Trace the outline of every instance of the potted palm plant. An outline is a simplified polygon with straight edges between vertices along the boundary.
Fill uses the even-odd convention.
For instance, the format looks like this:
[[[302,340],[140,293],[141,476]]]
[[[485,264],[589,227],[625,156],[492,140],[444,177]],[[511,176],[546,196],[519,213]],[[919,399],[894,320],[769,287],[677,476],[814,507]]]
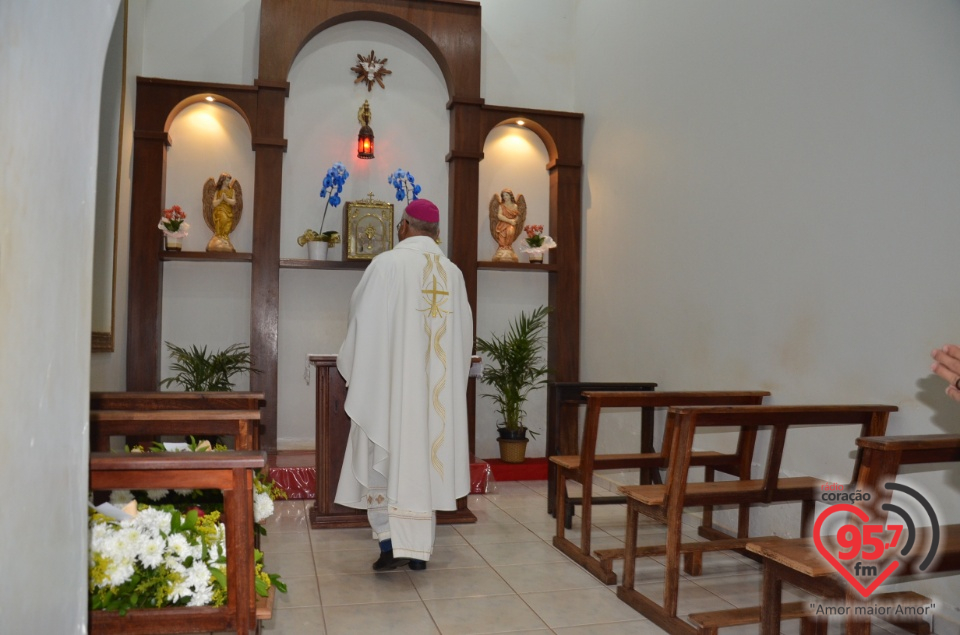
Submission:
[[[221,351],[208,352],[206,346],[199,348],[194,344],[189,350],[166,342],[168,348],[174,361],[170,368],[178,374],[160,381],[161,388],[177,383],[181,385],[185,391],[207,391],[228,392],[233,390],[232,376],[247,372],[258,373],[262,372],[254,367],[248,345],[234,344]]]
[[[506,332],[501,335],[493,335],[489,339],[477,338],[477,353],[484,357],[484,369],[480,378],[481,382],[492,387],[495,391],[482,396],[492,399],[502,420],[498,424],[501,458],[504,462],[523,463],[528,432],[533,437],[536,433],[526,427],[524,406],[531,391],[547,383],[549,371],[542,356],[546,340],[547,317],[552,309],[547,306],[542,306],[529,314],[522,312],[510,324]]]

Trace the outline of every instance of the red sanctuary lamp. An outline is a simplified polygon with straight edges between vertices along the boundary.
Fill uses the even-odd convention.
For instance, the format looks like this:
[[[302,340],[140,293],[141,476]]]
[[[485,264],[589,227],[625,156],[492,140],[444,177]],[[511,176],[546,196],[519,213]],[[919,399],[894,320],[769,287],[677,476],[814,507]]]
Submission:
[[[369,105],[369,103],[366,99],[363,105],[358,112],[358,119],[361,124],[360,131],[358,137],[358,149],[357,156],[361,159],[370,159],[374,158],[374,135],[372,130],[369,125],[372,115]]]
[[[370,159],[374,158],[374,136],[370,127],[366,125],[361,127],[358,137],[358,147],[357,156],[361,159]]]

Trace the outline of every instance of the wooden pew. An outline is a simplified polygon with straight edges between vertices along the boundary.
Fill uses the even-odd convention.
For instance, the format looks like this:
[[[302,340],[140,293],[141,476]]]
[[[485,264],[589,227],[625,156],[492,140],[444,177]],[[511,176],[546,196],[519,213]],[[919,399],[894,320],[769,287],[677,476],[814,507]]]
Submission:
[[[701,554],[709,550],[743,549],[749,541],[759,540],[742,535],[727,540],[681,543],[683,508],[707,505],[753,505],[792,501],[801,502],[801,532],[810,526],[815,498],[825,481],[811,477],[780,478],[781,457],[788,430],[796,426],[859,425],[861,436],[882,435],[885,431],[889,413],[898,410],[894,405],[842,405],[838,406],[748,406],[671,408],[668,413],[668,425],[674,426],[665,484],[620,487],[628,498],[623,577],[617,596],[663,629],[676,635],[697,633],[695,627],[677,615],[681,554]],[[771,432],[762,478],[757,479],[694,483],[688,483],[688,474],[692,463],[694,434],[698,428],[732,427],[767,428]],[[663,604],[658,603],[638,592],[634,587],[636,556],[666,554]],[[637,529],[639,512],[666,523],[666,545],[637,549]],[[850,480],[859,472],[860,458],[858,454]],[[770,541],[780,540],[771,536]]]
[[[809,539],[796,539],[777,545],[748,544],[747,549],[763,557],[764,573],[761,602],[761,633],[778,633],[783,615],[782,602],[782,583],[786,581],[823,598],[840,599],[852,606],[862,599],[824,558]],[[874,492],[875,499],[870,500],[870,510],[875,511],[891,497],[883,485],[895,478],[900,466],[960,461],[960,435],[938,434],[859,438],[856,443],[863,450],[863,462],[857,481],[857,489]],[[960,571],[960,525],[940,526],[940,539],[936,558],[923,573]],[[918,573],[929,539],[929,530],[920,529],[916,543],[892,578]],[[870,621],[851,615],[846,622],[847,634],[867,635],[871,630]],[[885,567],[884,561],[877,561],[878,571]],[[923,624],[914,632],[925,633]]]
[[[765,391],[663,392],[605,392],[585,391],[583,395],[587,405],[583,436],[578,454],[553,456],[549,459],[557,468],[556,515],[557,527],[553,542],[554,546],[606,584],[617,583],[610,558],[602,566],[599,560],[591,555],[591,538],[592,504],[626,503],[624,496],[593,498],[592,491],[594,471],[606,469],[639,469],[654,470],[666,467],[672,429],[665,430],[662,451],[597,455],[596,449],[601,411],[611,408],[641,408],[652,413],[654,408],[688,405],[735,405],[758,404],[771,393]],[[706,480],[713,480],[713,470],[719,470],[739,477],[748,474],[754,447],[755,434],[752,429],[741,435],[735,452],[728,454],[716,452],[694,452],[693,464],[707,467]],[[566,491],[567,480],[574,480],[582,485],[582,520],[579,546],[565,537],[565,530],[572,506]],[[711,518],[706,514],[705,523],[710,524]]]
[[[113,611],[90,611],[89,628],[93,635],[134,635],[234,631],[239,635],[247,635],[257,624],[254,579],[253,471],[264,467],[266,460],[265,452],[230,452],[122,454],[94,453],[90,456],[90,490],[131,489],[218,489],[223,491],[227,557],[228,599],[223,607],[180,607],[130,610],[124,617]]]
[[[111,436],[124,436],[128,444],[147,443],[166,435],[233,436],[235,450],[259,450],[260,408],[265,404],[264,393],[246,392],[93,392],[91,396],[91,451],[109,451]]]
[[[554,455],[572,455],[578,453],[579,425],[578,411],[586,402],[583,392],[588,391],[597,392],[654,391],[658,384],[649,382],[548,382],[546,446],[546,458],[548,459],[547,496],[548,513],[555,515],[555,506],[557,487],[557,466],[548,461]],[[654,420],[653,409],[644,409],[641,414],[640,452],[653,452]],[[580,500],[568,497],[568,521],[565,528],[571,528],[570,518],[573,512],[573,504],[580,504]],[[649,482],[649,475],[645,470],[641,475],[641,482]]]

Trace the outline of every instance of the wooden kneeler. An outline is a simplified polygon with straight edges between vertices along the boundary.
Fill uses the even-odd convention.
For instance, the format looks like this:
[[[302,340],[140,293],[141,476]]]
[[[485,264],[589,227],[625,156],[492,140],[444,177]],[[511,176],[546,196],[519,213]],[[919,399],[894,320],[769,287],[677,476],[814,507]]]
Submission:
[[[681,543],[683,508],[707,505],[753,505],[792,501],[801,502],[801,534],[811,527],[815,499],[825,481],[811,477],[781,478],[779,474],[782,454],[788,430],[795,426],[860,425],[860,436],[881,434],[885,431],[889,413],[898,410],[894,405],[854,405],[850,406],[751,406],[671,408],[667,417],[675,427],[666,482],[662,485],[642,485],[619,488],[628,498],[623,577],[617,596],[663,629],[675,635],[694,635],[698,629],[677,615],[681,554],[713,550],[709,543]],[[688,483],[688,475],[692,462],[694,433],[699,428],[715,428],[735,425],[752,429],[769,428],[771,433],[762,479],[696,483]],[[667,529],[664,550],[666,558],[662,605],[635,590],[635,560],[638,554],[637,543],[638,517],[640,513],[666,521]],[[748,542],[764,543],[761,539],[740,536],[723,545],[728,549],[743,550]],[[850,482],[859,471],[860,457],[858,452]],[[776,543],[778,538],[769,536],[768,541]]]
[[[556,516],[557,528],[552,545],[606,584],[615,584],[617,580],[612,568],[612,561],[619,552],[604,551],[605,557],[602,561],[591,555],[592,505],[596,503],[592,495],[593,474],[596,469],[644,469],[653,470],[667,467],[672,427],[668,425],[664,433],[664,442],[660,452],[629,454],[596,454],[601,410],[612,408],[663,408],[687,405],[737,405],[760,404],[770,393],[765,391],[661,392],[642,391],[620,392],[584,391],[587,406],[583,437],[579,455],[553,456],[549,460],[557,466]],[[695,452],[692,458],[693,465],[705,466],[707,470],[706,478],[712,481],[714,469],[739,477],[748,473],[755,443],[755,434],[752,429],[741,433],[736,450],[730,454],[715,452]],[[569,502],[566,490],[567,480],[574,480],[582,484],[580,545],[565,537],[565,526]],[[711,520],[708,514],[703,521],[709,526]],[[625,497],[618,497],[617,503],[626,502]]]

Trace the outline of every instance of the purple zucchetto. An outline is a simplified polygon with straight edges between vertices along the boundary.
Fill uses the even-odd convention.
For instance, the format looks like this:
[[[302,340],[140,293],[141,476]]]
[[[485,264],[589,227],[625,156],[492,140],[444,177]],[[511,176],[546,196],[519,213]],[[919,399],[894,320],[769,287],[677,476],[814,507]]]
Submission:
[[[425,199],[416,199],[408,204],[405,209],[405,213],[412,218],[429,223],[439,223],[440,217],[438,207],[430,201]]]

